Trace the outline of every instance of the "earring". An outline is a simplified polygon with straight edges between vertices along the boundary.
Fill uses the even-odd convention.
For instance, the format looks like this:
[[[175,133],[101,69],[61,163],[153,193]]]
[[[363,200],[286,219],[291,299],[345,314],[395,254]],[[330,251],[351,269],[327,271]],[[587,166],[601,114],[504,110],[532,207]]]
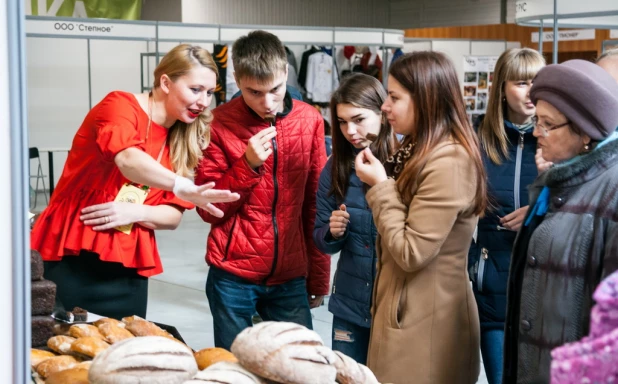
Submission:
[[[585,144],[584,146],[584,150],[585,152],[589,152],[590,151],[590,147],[589,144]]]

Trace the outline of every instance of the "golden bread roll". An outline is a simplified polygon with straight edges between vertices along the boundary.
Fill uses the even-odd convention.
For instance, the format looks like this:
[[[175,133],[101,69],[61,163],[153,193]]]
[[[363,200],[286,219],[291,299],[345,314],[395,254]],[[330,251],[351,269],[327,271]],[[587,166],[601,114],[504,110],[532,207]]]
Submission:
[[[135,337],[132,333],[127,330],[112,323],[103,323],[98,326],[98,328],[101,333],[105,338],[108,343],[113,344],[122,340]]]
[[[83,356],[93,358],[101,352],[108,348],[109,348],[109,344],[106,342],[96,337],[81,337],[71,344],[71,351],[80,355],[77,356]]]
[[[89,384],[88,377],[88,369],[77,368],[73,368],[57,372],[49,375],[45,381],[45,384]]]
[[[31,363],[31,367],[34,368],[41,362],[49,358],[56,356],[56,355],[51,352],[38,349],[31,349],[30,357]]]
[[[230,352],[225,349],[216,347],[214,348],[206,348],[194,353],[194,356],[198,365],[199,370],[203,370],[216,363],[225,361],[228,362],[238,362],[235,356]]]
[[[71,336],[67,336],[57,335],[59,336],[54,336],[48,339],[47,346],[52,350],[60,354],[65,354],[63,355],[71,354],[71,348],[70,350],[71,344],[77,339]]]
[[[111,318],[103,318],[98,320],[93,323],[96,327],[100,327],[103,324],[111,324],[119,327],[124,328],[126,324],[121,321]]]
[[[88,324],[73,324],[69,329],[69,335],[76,338],[85,337],[96,337],[104,341],[103,335],[99,332],[98,328],[92,325]]]
[[[190,349],[185,345],[163,337],[151,336],[126,339],[115,344],[100,354],[94,359],[89,372],[89,379],[91,384],[122,384],[137,383],[160,384],[180,384],[192,378],[198,371],[196,362]]]
[[[36,371],[41,377],[46,378],[53,373],[61,371],[72,368],[79,363],[75,357],[67,355],[63,355],[61,356],[55,356],[47,359],[39,363],[36,368]]]
[[[172,335],[155,324],[149,321],[141,319],[136,319],[126,325],[126,329],[130,331],[133,335],[138,336],[159,336],[174,339]]]

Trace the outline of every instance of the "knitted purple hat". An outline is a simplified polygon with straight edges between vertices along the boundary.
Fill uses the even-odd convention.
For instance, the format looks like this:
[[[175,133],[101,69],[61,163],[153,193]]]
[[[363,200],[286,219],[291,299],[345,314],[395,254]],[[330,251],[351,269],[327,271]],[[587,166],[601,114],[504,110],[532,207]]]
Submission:
[[[560,64],[548,65],[540,70],[534,79],[530,94],[532,102],[536,105],[539,100],[543,100],[551,104],[563,114],[578,128],[592,139],[598,141],[602,140],[607,137],[618,128],[618,83],[603,69],[597,65],[583,60],[570,60]]]

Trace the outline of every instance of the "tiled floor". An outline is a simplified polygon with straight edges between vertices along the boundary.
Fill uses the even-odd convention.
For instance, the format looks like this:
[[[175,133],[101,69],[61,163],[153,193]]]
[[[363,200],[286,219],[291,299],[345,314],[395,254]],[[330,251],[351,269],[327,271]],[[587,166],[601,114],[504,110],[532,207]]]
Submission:
[[[185,212],[180,227],[173,231],[158,231],[156,236],[164,268],[164,273],[150,279],[149,286],[149,299],[147,316],[149,320],[175,326],[188,344],[195,350],[214,346],[212,323],[212,319],[204,290],[208,268],[204,260],[206,239],[210,227],[193,211]],[[313,310],[314,329],[321,335],[326,345],[331,346],[331,332],[332,316],[325,305]],[[478,383],[486,384],[487,382],[483,369]],[[333,256],[333,267],[337,261],[337,256]],[[44,203],[44,198],[39,198],[39,202]],[[42,206],[32,211],[41,211]],[[331,273],[331,279],[334,272],[334,267]]]

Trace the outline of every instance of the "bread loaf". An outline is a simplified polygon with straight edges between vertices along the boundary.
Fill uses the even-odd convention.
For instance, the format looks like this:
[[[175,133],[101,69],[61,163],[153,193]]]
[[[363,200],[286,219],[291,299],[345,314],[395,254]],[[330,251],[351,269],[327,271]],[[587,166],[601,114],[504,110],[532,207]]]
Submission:
[[[128,325],[130,323],[136,320],[146,320],[136,315],[134,315],[132,316],[122,318],[122,322]]]
[[[367,366],[358,363],[353,359],[346,355],[338,351],[334,351],[336,359],[334,364],[337,370],[337,375],[336,379],[338,384],[379,384],[379,383],[375,376]]]
[[[98,328],[101,333],[105,338],[108,343],[113,344],[122,340],[135,337],[132,333],[127,330],[112,323],[106,322],[108,323],[103,323],[98,326]]]
[[[71,344],[77,339],[69,336],[59,336],[54,336],[50,338],[47,342],[47,346],[52,350],[60,354],[71,354]]]
[[[103,335],[99,332],[98,328],[92,325],[88,324],[73,324],[69,329],[69,335],[76,338],[85,337],[95,337],[104,340]]]
[[[336,358],[332,350],[324,346],[322,341],[317,333],[297,324],[284,322],[263,322],[244,330],[236,337],[231,347],[232,352],[243,366],[253,373],[273,381],[291,384],[334,384],[337,371],[333,364]]]
[[[125,328],[125,323],[121,321],[111,318],[102,318],[94,322],[95,327],[99,327],[103,324],[110,324],[123,328]]]
[[[202,384],[206,383],[217,384],[264,384],[266,381],[248,371],[239,364],[231,362],[220,362],[212,365],[208,368],[197,373],[193,379],[184,382],[183,384]]]
[[[39,363],[36,367],[36,371],[41,377],[46,378],[53,373],[68,369],[73,367],[79,363],[75,357],[66,355],[61,356],[55,356],[45,360]]]
[[[78,356],[83,356],[87,358],[93,358],[100,353],[108,348],[109,348],[109,344],[102,340],[96,337],[81,337],[72,343],[70,348],[73,353],[78,354]]]
[[[149,321],[141,319],[136,319],[126,324],[126,329],[136,336],[159,336],[174,339],[172,335],[155,324]]]
[[[51,374],[46,378],[45,384],[89,384],[88,377],[88,370],[86,369],[76,367]]]
[[[235,356],[230,352],[225,349],[221,348],[207,348],[199,351],[194,354],[199,370],[203,370],[214,364],[224,361],[231,362],[238,362]]]
[[[130,384],[137,383],[160,384],[180,384],[192,378],[197,372],[197,366],[191,350],[185,345],[164,337],[152,336],[147,336],[128,339],[118,342],[100,354],[94,359],[90,369],[89,376],[91,384]]]
[[[31,367],[34,368],[41,362],[49,358],[56,356],[56,355],[51,352],[37,349],[31,349],[30,357],[31,363]]]

